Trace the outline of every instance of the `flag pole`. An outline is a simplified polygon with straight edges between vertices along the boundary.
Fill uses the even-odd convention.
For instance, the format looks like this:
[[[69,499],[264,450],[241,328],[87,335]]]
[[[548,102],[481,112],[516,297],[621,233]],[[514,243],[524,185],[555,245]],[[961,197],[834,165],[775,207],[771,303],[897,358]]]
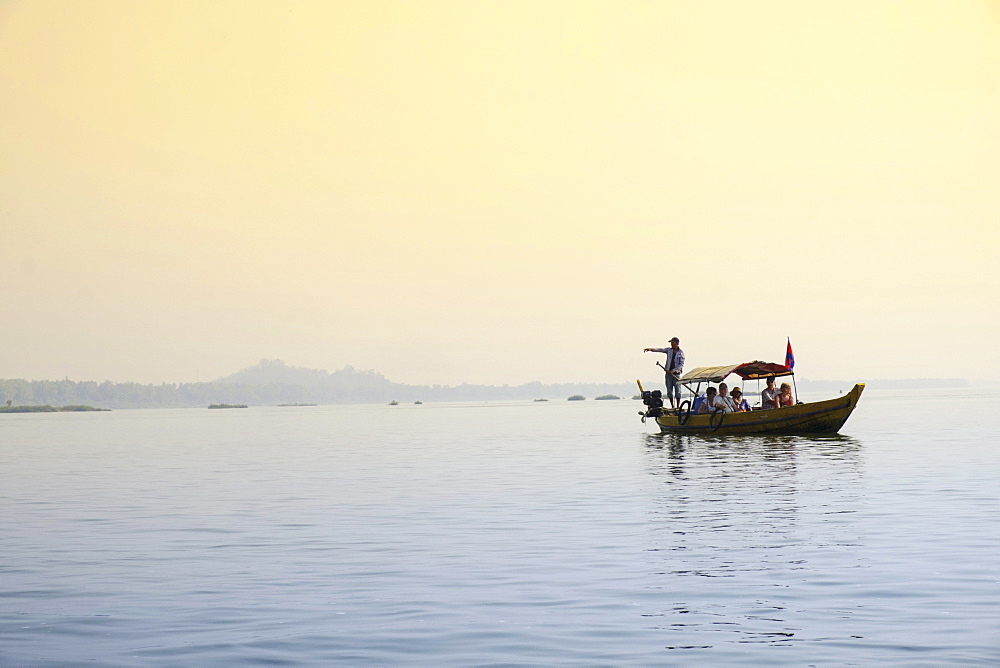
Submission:
[[[792,378],[796,404],[800,403],[797,390],[797,385],[794,372],[792,369],[794,366],[794,357],[791,350],[790,337],[789,335],[786,339],[786,366],[790,358],[791,362],[791,366],[789,368]]]

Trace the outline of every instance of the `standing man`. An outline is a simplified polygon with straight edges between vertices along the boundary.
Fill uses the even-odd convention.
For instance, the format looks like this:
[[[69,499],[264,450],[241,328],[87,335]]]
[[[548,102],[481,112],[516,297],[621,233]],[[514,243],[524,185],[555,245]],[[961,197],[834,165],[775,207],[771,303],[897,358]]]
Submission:
[[[670,341],[670,348],[645,348],[643,352],[658,352],[667,354],[666,364],[662,366],[665,371],[665,383],[670,404],[672,408],[679,406],[681,402],[681,389],[678,381],[682,374],[685,360],[684,352],[679,348],[679,338],[673,337]]]

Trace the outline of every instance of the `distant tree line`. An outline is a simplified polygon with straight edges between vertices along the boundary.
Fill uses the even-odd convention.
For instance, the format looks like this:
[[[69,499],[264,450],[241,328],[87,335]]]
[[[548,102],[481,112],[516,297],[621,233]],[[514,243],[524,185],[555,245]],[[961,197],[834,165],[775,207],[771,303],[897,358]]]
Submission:
[[[106,408],[145,408],[202,407],[214,404],[277,405],[287,404],[383,403],[390,400],[407,401],[447,401],[563,398],[574,393],[583,393],[589,396],[611,392],[624,393],[632,386],[625,384],[566,384],[548,385],[537,382],[514,386],[498,386],[463,384],[456,386],[419,386],[394,383],[375,372],[355,370],[349,367],[334,373],[301,370],[266,360],[259,365],[225,378],[210,382],[171,384],[148,384],[61,380],[57,381],[42,380],[0,379],[0,403],[10,402],[20,405],[87,405]],[[282,377],[282,382],[272,381],[275,376]]]
[[[259,364],[242,370],[230,376],[210,382],[171,384],[153,384],[98,382],[93,381],[0,379],[0,404],[52,406],[83,405],[105,408],[205,407],[211,404],[277,405],[289,404],[381,403],[391,401],[480,401],[547,398],[561,400],[571,395],[586,397],[609,395],[632,396],[638,388],[632,383],[608,384],[545,384],[538,382],[509,386],[463,384],[455,386],[419,386],[394,383],[375,371],[360,371],[348,366],[339,371],[331,372],[289,366],[279,360],[262,360]],[[892,389],[962,387],[969,383],[961,379],[903,379],[868,382],[871,389]],[[799,389],[806,391],[846,391],[854,384],[843,381],[812,381],[799,377]],[[748,383],[747,392],[754,392],[754,386]]]

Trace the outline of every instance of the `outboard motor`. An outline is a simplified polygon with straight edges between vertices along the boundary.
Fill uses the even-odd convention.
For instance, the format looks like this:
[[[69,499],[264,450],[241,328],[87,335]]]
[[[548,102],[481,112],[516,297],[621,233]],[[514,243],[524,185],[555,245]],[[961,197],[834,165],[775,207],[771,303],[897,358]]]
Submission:
[[[662,394],[660,390],[655,390],[651,391],[642,391],[642,401],[648,408],[645,413],[645,417],[659,417],[662,413],[663,405]]]

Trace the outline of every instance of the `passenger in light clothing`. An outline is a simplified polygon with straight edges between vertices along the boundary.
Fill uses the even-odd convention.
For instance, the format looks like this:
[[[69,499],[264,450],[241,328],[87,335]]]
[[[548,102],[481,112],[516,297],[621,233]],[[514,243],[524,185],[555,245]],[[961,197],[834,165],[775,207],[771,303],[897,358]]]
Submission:
[[[761,394],[761,409],[770,409],[777,408],[777,391],[775,387],[775,378],[771,376],[766,379],[766,388]]]
[[[716,406],[727,412],[736,412],[736,405],[733,398],[729,394],[728,385],[723,381],[719,386],[719,393],[716,399]]]
[[[724,410],[723,406],[718,403],[719,398],[715,387],[708,387],[704,399],[701,403],[697,412],[700,414],[707,414],[716,412],[716,410]]]

